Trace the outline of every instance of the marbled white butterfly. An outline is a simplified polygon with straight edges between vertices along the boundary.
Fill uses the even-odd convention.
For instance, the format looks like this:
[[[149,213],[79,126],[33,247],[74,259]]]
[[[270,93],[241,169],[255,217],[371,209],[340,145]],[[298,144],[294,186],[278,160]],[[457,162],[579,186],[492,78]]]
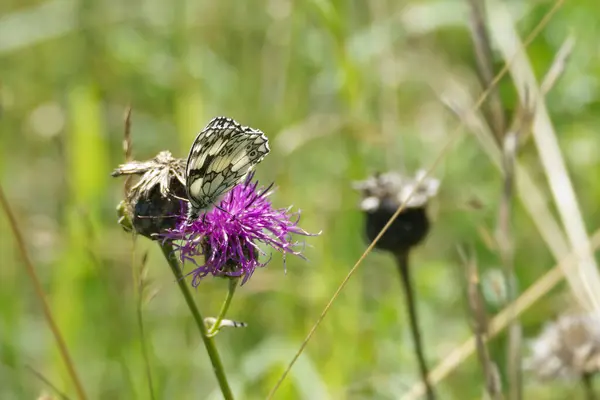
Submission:
[[[216,117],[198,134],[191,148],[186,165],[186,188],[190,206],[188,215],[188,219],[194,219],[217,203],[222,196],[242,181],[251,169],[262,160],[270,151],[268,139],[262,131],[241,125],[233,119],[225,117]]]

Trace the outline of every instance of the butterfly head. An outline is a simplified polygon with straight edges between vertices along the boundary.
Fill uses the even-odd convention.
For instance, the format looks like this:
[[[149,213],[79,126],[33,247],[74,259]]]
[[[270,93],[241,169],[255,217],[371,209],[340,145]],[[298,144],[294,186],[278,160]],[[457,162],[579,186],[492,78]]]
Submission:
[[[188,221],[192,221],[198,219],[202,215],[210,211],[214,207],[215,199],[211,199],[205,196],[205,197],[198,199],[197,198],[193,199],[190,196],[190,201],[188,206],[187,219]]]

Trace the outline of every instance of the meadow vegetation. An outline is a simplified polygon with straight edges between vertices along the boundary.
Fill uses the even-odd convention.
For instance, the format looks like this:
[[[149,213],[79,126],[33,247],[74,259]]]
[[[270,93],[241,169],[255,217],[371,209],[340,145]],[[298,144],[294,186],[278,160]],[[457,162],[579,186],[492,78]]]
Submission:
[[[595,319],[600,311],[600,280],[595,253],[599,243],[600,65],[600,6],[594,0],[484,0],[325,1],[256,0],[234,1],[1,0],[0,9],[0,180],[3,211],[0,218],[0,399],[34,399],[40,396],[99,399],[223,399],[197,325],[157,242],[123,231],[115,209],[124,196],[124,179],[111,178],[111,172],[126,160],[123,145],[127,109],[134,160],[149,160],[165,149],[184,159],[198,131],[214,116],[225,115],[266,132],[272,151],[255,169],[261,185],[274,183],[273,206],[301,209],[300,227],[319,236],[302,238],[306,260],[273,252],[271,261],[236,291],[226,317],[248,326],[221,330],[214,340],[235,399],[415,399],[424,394],[396,253],[371,247],[365,231],[364,196],[355,184],[378,172],[393,171],[412,178],[422,169],[440,185],[427,203],[428,236],[410,251],[410,276],[422,345],[433,391],[437,399],[541,399],[594,398],[594,374],[600,366],[600,333]],[[228,280],[206,276],[195,289],[185,281],[203,317],[216,317],[228,291]],[[580,316],[564,320],[535,347],[531,340],[564,314]],[[51,315],[74,367],[69,370],[47,316]]]

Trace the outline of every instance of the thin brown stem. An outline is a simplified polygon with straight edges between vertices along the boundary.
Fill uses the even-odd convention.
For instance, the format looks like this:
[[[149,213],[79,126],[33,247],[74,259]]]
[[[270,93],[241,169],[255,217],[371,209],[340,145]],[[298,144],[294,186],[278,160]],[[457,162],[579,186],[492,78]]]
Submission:
[[[497,234],[498,247],[504,268],[504,275],[507,287],[507,303],[513,303],[518,296],[517,282],[514,263],[514,243],[512,227],[512,205],[514,197],[515,179],[515,169],[520,138],[530,130],[533,116],[532,106],[527,100],[519,106],[511,128],[504,137],[502,151],[502,163],[504,178],[499,208]],[[522,328],[513,310],[508,329],[508,347],[507,351],[508,373],[508,389],[509,399],[518,400],[522,399],[522,367],[521,362],[522,356],[521,352],[522,342]]]
[[[397,265],[400,273],[407,310],[409,315],[410,327],[413,340],[414,348],[418,363],[422,381],[425,386],[427,399],[432,400],[436,399],[433,390],[428,379],[428,370],[424,354],[422,342],[422,337],[419,329],[415,298],[413,287],[411,281],[409,263],[409,251],[400,251],[395,254]]]
[[[63,400],[70,400],[68,396],[58,389],[56,385],[55,385],[47,378],[31,366],[26,364],[25,368],[32,374],[42,382],[46,385],[51,388],[55,395],[59,398]]]
[[[497,400],[503,399],[501,388],[501,382],[496,364],[491,358],[487,346],[487,341],[489,336],[488,327],[488,318],[486,313],[483,299],[481,294],[477,263],[474,256],[467,257],[464,251],[460,251],[461,255],[466,268],[467,292],[468,302],[472,318],[472,328],[475,339],[475,343],[479,361],[482,367],[486,382],[486,388],[490,399]]]
[[[150,399],[153,400],[156,398],[153,387],[152,370],[150,364],[150,360],[145,332],[143,313],[143,306],[146,286],[145,279],[146,266],[148,255],[147,251],[143,257],[139,268],[139,270],[135,264],[135,251],[132,251],[132,269],[134,281],[133,284],[136,289],[136,314],[138,327],[140,335],[140,343],[142,355],[145,366],[145,370],[149,393]],[[136,235],[133,235],[133,245],[135,250]]]
[[[593,387],[593,375],[588,373],[584,373],[581,378],[584,394],[586,400],[596,400],[597,398],[596,394]]]
[[[498,228],[497,235],[500,254],[504,267],[504,276],[507,287],[507,302],[511,303],[517,298],[516,278],[514,271],[514,256],[511,224],[512,204],[514,189],[514,167],[518,137],[515,132],[510,132],[505,136],[503,153],[504,181],[499,209]],[[516,400],[521,399],[522,390],[521,373],[521,346],[522,336],[520,324],[516,316],[512,315],[508,330],[508,347],[507,351],[509,399]]]
[[[131,135],[131,115],[132,111],[131,106],[128,106],[125,113],[124,124],[124,136],[123,147],[126,162],[132,161],[132,157],[133,147]],[[127,175],[125,180],[124,187],[125,199],[128,196],[131,186],[133,175]]]
[[[74,385],[79,399],[84,400],[87,398],[84,390],[76,371],[65,341],[54,319],[51,311],[46,299],[46,296],[29,255],[21,232],[18,223],[1,186],[0,187],[0,203],[4,212],[7,217],[21,257],[25,266],[25,269],[34,287],[34,291],[42,307],[43,314],[48,324],[57,343],[58,349],[62,359],[65,364],[68,373]]]

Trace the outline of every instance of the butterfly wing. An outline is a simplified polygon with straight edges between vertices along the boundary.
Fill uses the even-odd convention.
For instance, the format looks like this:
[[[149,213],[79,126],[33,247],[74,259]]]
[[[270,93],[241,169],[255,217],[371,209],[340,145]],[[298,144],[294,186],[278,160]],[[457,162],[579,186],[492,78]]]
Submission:
[[[270,151],[267,138],[262,131],[241,125],[232,119],[224,117],[216,117],[199,133],[191,148],[186,168],[186,185],[188,197],[195,213],[212,205],[221,196],[243,180],[249,171],[267,155]]]

